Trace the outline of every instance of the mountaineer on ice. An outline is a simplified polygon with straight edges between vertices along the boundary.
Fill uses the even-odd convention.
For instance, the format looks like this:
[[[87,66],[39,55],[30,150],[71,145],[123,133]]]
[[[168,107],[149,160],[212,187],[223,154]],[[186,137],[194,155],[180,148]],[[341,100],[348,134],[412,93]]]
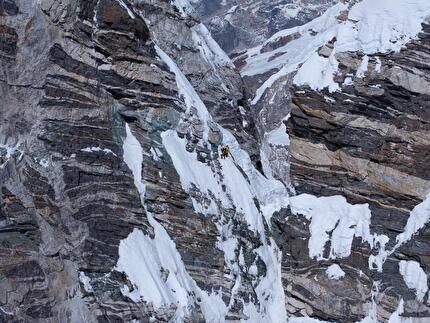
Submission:
[[[224,159],[228,157],[231,152],[231,150],[229,146],[230,145],[226,145],[221,148],[221,159]]]

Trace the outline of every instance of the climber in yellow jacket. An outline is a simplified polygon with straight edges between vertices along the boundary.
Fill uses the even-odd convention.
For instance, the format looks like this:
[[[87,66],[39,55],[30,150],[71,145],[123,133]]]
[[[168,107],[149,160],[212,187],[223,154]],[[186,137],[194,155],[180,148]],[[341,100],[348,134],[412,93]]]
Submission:
[[[221,147],[221,159],[224,159],[228,157],[231,152],[231,150],[229,146],[228,145]]]

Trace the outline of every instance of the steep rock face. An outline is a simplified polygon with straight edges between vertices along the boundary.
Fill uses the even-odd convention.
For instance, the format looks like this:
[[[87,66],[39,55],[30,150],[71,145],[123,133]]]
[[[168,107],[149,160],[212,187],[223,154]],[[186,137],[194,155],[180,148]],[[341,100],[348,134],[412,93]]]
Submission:
[[[308,24],[280,32],[237,58],[244,82],[185,1],[105,0],[17,1],[0,1],[0,116],[0,320],[7,322],[225,322],[315,322],[301,315],[340,322],[400,320],[399,315],[428,321],[428,229],[424,228],[430,217],[430,198],[423,202],[428,192],[428,68],[429,26],[423,23],[421,32],[401,51],[364,54],[358,50],[339,50],[339,26],[358,23],[349,11],[356,1],[338,4]],[[230,145],[232,154],[226,159],[218,158],[221,145]],[[421,15],[429,8],[425,1],[413,0],[410,4],[422,3]],[[272,4],[257,2],[262,9]],[[306,78],[317,73],[317,81]]]
[[[164,1],[68,0],[44,1],[2,1],[0,5],[2,22],[0,29],[1,84],[0,169],[1,277],[0,320],[8,322],[61,322],[164,321],[177,317],[186,321],[217,321],[222,317],[246,317],[243,311],[244,301],[251,304],[258,302],[254,282],[258,285],[258,274],[247,274],[249,268],[258,259],[260,271],[267,271],[265,262],[252,251],[263,244],[270,248],[261,233],[252,233],[232,203],[220,216],[216,212],[208,216],[195,208],[195,203],[206,204],[211,202],[196,186],[186,192],[160,134],[178,129],[178,145],[183,143],[184,154],[196,154],[195,163],[221,168],[217,163],[218,147],[226,136],[241,149],[234,136],[219,125],[231,130],[252,157],[258,154],[253,123],[246,113],[242,84],[232,65],[199,22],[170,3]],[[164,243],[176,269],[156,261],[160,254],[147,254],[158,243]],[[143,278],[153,274],[158,290],[150,291],[135,278],[133,266],[140,266]],[[231,239],[223,234],[238,236],[243,249],[233,245],[222,248],[222,243]],[[206,106],[215,120],[201,112]],[[131,263],[126,261],[129,254],[137,256]],[[138,261],[149,261],[148,269]],[[254,168],[249,158],[248,168]],[[239,248],[242,262],[239,268]]]
[[[362,8],[354,2],[333,6],[322,16],[302,26],[278,32],[259,46],[249,49],[235,59],[235,63],[240,69],[251,98],[251,104],[258,119],[257,124],[263,135],[274,128],[267,121],[269,115],[288,115],[286,128],[289,134],[290,174],[291,186],[297,196],[290,199],[290,210],[284,210],[272,219],[277,243],[283,253],[282,270],[289,312],[344,322],[355,322],[367,314],[370,321],[387,321],[398,308],[404,315],[429,320],[429,308],[426,300],[417,296],[400,269],[402,261],[417,261],[421,271],[428,274],[428,230],[424,226],[428,216],[426,197],[430,189],[428,159],[428,111],[429,104],[428,87],[429,35],[428,23],[418,24],[420,32],[407,42],[408,35],[400,36],[405,31],[392,27],[393,35],[382,22],[379,26],[369,11],[360,16],[361,10],[371,3],[364,1]],[[344,273],[334,280],[326,271],[335,264]],[[417,204],[424,208],[423,224],[416,223]],[[407,19],[411,16],[396,11],[395,17],[383,20]],[[371,26],[375,36],[363,32],[364,26]],[[421,1],[423,17],[430,8]],[[423,290],[428,291],[427,280],[421,284]],[[384,37],[392,37],[390,44],[385,43]],[[412,240],[409,230],[417,234]],[[275,162],[272,168],[279,169]]]
[[[338,54],[339,72],[334,80],[342,85],[342,92],[313,91],[306,87],[292,86],[292,108],[288,126],[291,143],[291,179],[297,193],[308,193],[318,196],[343,195],[352,204],[368,203],[372,212],[371,230],[389,237],[388,248],[395,246],[397,235],[403,231],[411,210],[425,198],[430,188],[429,175],[429,113],[428,76],[424,71],[428,70],[430,38],[429,25],[425,24],[417,40],[412,41],[400,53],[370,56],[362,77],[356,77],[364,55]],[[358,291],[370,288],[370,281],[380,281],[377,302],[382,308],[378,314],[383,318],[386,312],[391,313],[396,309],[398,300],[404,298],[408,315],[429,316],[429,308],[411,295],[399,272],[399,261],[403,259],[418,259],[424,272],[429,272],[428,244],[429,232],[428,228],[421,231],[416,238],[397,249],[385,262],[382,274],[376,274],[367,268],[365,260],[372,252],[363,248],[357,241],[350,259],[338,261],[347,269],[351,288]],[[333,289],[334,299],[338,298],[339,305],[354,307],[363,296],[358,294],[347,301],[344,296]],[[293,237],[290,229],[298,225],[293,223],[283,230]],[[295,259],[303,266],[308,266],[299,256]],[[349,74],[352,82],[345,81]],[[303,288],[307,282],[300,282]],[[286,263],[292,264],[289,258]]]
[[[260,44],[277,32],[286,28],[302,25],[320,15],[336,1],[329,0],[320,1],[287,0],[267,1],[245,0],[193,0],[192,2],[211,32],[215,39],[227,53],[236,53],[246,49]]]

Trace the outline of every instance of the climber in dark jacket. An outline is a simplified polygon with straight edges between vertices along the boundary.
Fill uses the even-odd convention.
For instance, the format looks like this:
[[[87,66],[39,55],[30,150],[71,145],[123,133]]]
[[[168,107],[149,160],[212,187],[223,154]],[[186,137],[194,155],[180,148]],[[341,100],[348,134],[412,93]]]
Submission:
[[[230,147],[228,145],[221,147],[221,159],[224,159],[228,157],[231,151]]]

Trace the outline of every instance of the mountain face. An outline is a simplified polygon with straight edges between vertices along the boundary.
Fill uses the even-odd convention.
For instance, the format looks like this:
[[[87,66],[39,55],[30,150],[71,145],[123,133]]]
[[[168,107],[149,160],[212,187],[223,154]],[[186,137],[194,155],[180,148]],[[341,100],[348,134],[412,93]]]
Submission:
[[[277,0],[273,1],[255,0],[191,0],[194,6],[215,39],[227,53],[236,53],[262,43],[278,31],[297,26],[302,25],[319,16],[327,9],[338,1],[332,0]]]
[[[430,4],[425,0],[335,1],[192,1],[197,11],[186,0],[0,0],[0,322],[340,322],[427,322],[430,318],[428,275],[430,268],[430,166],[430,73]],[[226,53],[244,50],[231,61],[200,20],[199,13]],[[221,147],[228,145],[232,152],[225,160],[220,157]]]

